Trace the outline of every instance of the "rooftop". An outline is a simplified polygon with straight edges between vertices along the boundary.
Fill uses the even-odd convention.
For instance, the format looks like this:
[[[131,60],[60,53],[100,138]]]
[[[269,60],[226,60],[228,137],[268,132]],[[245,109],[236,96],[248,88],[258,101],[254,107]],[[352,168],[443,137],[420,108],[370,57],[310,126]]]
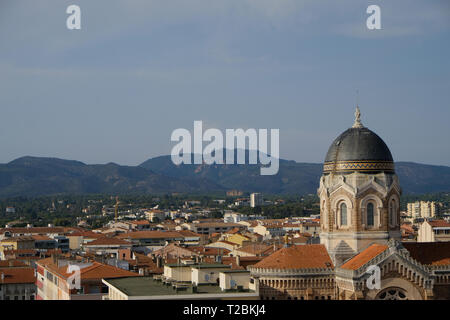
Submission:
[[[228,292],[223,292],[218,285],[201,285],[197,286],[197,292],[192,292],[192,286],[188,284],[187,290],[177,291],[172,288],[172,286],[166,286],[161,282],[153,279],[153,277],[130,277],[126,278],[105,279],[105,281],[130,297],[159,296],[187,295],[218,294],[226,295]]]
[[[253,266],[254,268],[275,269],[298,269],[321,268],[334,268],[332,261],[324,245],[318,244],[312,245],[305,245],[282,248],[264,259]]]
[[[0,269],[0,284],[14,284],[31,283],[35,283],[36,279],[35,274],[35,272],[33,268],[18,268],[12,267],[14,268],[4,268]]]
[[[432,221],[428,221],[429,224],[434,228],[450,228],[450,223],[444,220],[434,220]]]
[[[136,276],[136,273],[130,272],[113,266],[100,263],[95,261],[82,264],[81,261],[71,261],[64,259],[61,260],[66,263],[59,264],[54,261],[53,257],[48,258],[37,261],[38,264],[52,272],[53,272],[66,279],[74,273],[67,273],[68,265],[68,261],[74,264],[77,263],[80,267],[80,275],[82,280],[91,279],[113,278],[116,277],[125,277]]]
[[[377,244],[373,244],[343,264],[340,268],[345,269],[353,270],[357,270],[358,269],[377,256],[383,252],[387,249],[388,249],[388,246],[384,245]]]
[[[450,242],[426,242],[418,243],[404,242],[403,245],[410,253],[410,256],[421,263],[425,265],[450,265]]]

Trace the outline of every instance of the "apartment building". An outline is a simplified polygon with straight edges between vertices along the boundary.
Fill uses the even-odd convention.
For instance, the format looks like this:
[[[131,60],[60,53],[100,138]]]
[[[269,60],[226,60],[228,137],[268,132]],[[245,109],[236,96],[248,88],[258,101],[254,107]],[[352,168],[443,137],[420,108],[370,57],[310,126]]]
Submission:
[[[34,300],[36,292],[35,278],[35,270],[19,260],[8,260],[6,261],[0,261],[0,300]]]
[[[101,300],[103,295],[108,293],[107,288],[102,282],[103,278],[135,277],[138,274],[112,266],[93,261],[82,260],[81,258],[73,258],[59,257],[55,256],[37,261],[37,276],[36,280],[37,292],[36,300]]]

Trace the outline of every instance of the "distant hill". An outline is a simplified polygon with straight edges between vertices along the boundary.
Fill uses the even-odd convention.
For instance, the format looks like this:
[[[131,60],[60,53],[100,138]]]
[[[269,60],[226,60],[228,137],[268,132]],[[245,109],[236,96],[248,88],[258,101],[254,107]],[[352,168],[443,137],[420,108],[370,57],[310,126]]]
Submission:
[[[260,165],[181,165],[177,166],[172,163],[170,156],[160,156],[148,160],[138,166],[123,166],[112,163],[96,165],[88,165],[81,162],[53,158],[23,157],[6,164],[0,164],[0,197],[29,196],[38,196],[60,194],[89,194],[98,193],[115,194],[138,193],[199,193],[224,192],[231,189],[236,189],[248,192],[262,192],[268,194],[307,194],[316,192],[322,170],[322,164],[312,163],[298,163],[294,161],[280,160],[279,174],[272,176],[260,176]],[[396,170],[404,193],[427,193],[445,191],[450,191],[450,167],[419,164],[410,162],[396,162]]]
[[[223,190],[220,186],[210,181],[195,177],[191,179],[182,179],[161,175],[143,167],[123,166],[112,163],[101,165],[87,165],[81,162],[49,158],[23,157],[6,164],[0,164],[0,197],[27,196],[36,196],[58,194],[64,194],[117,193],[121,194],[130,193],[146,193],[189,192],[207,192],[211,190]]]
[[[294,161],[280,160],[280,168],[278,174],[273,176],[260,176],[259,171],[260,165],[185,165],[175,166],[172,162],[170,156],[161,156],[144,161],[140,166],[170,177],[188,177],[199,176],[206,179],[211,180],[227,189],[237,189],[245,191],[249,191],[279,194],[303,194],[316,192],[322,172],[323,165],[315,163],[299,163]],[[410,162],[396,162],[395,167],[404,193],[417,194],[445,191],[450,191],[450,167],[421,164]]]

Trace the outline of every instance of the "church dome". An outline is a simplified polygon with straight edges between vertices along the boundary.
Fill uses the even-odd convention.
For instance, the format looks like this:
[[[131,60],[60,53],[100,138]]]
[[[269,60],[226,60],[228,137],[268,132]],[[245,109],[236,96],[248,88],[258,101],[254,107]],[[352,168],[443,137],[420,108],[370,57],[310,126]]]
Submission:
[[[355,114],[356,119],[354,125],[336,138],[330,146],[325,158],[324,167],[324,173],[352,172],[355,171],[371,173],[380,172],[394,172],[394,164],[392,155],[389,149],[383,140],[378,135],[361,124],[359,108],[357,107]]]

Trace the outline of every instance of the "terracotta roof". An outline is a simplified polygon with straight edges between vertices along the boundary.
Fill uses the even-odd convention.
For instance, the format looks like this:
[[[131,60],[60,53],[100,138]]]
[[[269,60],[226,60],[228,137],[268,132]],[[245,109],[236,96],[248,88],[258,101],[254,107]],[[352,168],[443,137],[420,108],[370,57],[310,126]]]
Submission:
[[[268,245],[261,243],[253,243],[244,246],[236,250],[243,252],[251,254],[258,255],[267,251],[268,250],[272,249],[273,247],[272,245]]]
[[[388,246],[384,245],[377,244],[373,244],[367,248],[346,262],[340,267],[343,269],[356,270],[383,252],[387,249],[388,249]]]
[[[156,239],[173,238],[182,238],[184,237],[181,233],[173,231],[137,231],[135,232],[129,232],[122,234],[118,235],[117,238],[121,238],[122,239],[126,238],[135,239],[148,239],[152,238]]]
[[[0,268],[5,268],[20,267],[27,267],[27,265],[21,261],[19,260],[3,260],[1,261],[0,262]]]
[[[282,224],[278,224],[274,223],[270,224],[267,223],[267,224],[262,225],[267,229],[279,229],[283,228],[283,225]]]
[[[247,266],[252,266],[254,265],[263,259],[263,257],[249,256],[247,257],[240,257],[240,264],[241,265],[237,266],[236,261],[236,257],[222,257],[222,263],[225,264],[230,264],[232,267],[232,269],[236,269],[245,270]]]
[[[404,232],[414,233],[414,230],[411,225],[407,224],[402,224],[400,227],[400,229],[406,231]]]
[[[94,262],[86,262],[87,266],[80,269],[80,275],[82,280],[93,279],[99,280],[105,278],[112,278],[133,276],[137,276],[137,274],[123,269],[93,261]],[[47,269],[53,272],[66,279],[74,273],[67,273],[67,265],[59,267],[58,265],[53,262],[53,257],[48,258],[37,261],[37,265],[38,264]]]
[[[35,283],[36,281],[35,272],[33,268],[4,268],[0,270],[0,284],[14,284],[31,283]],[[3,279],[1,279],[1,278],[2,273],[3,275]]]
[[[307,243],[309,239],[308,237],[300,236],[301,237],[296,237],[291,239],[290,242],[295,244],[300,243]]]
[[[16,228],[12,227],[14,228],[4,228],[0,229],[0,234],[2,234],[8,231],[12,233],[29,234],[39,234],[58,233],[64,233],[66,229],[62,227],[37,227],[25,228],[27,227],[21,228]]]
[[[180,230],[175,232],[185,237],[200,237],[201,235],[192,231],[188,230]]]
[[[45,235],[32,235],[31,238],[32,238],[36,241],[44,241],[53,240],[53,239]]]
[[[127,245],[131,246],[133,244],[129,242],[118,238],[104,237],[101,238],[99,238],[84,245],[85,246],[92,246],[111,245]]]
[[[235,227],[235,228],[232,229],[226,232],[228,234],[234,234],[239,233],[240,229]]]
[[[23,241],[34,241],[33,237],[31,236],[15,236],[17,237],[13,237],[2,239],[0,242],[6,242]]]
[[[74,232],[66,235],[66,237],[77,236],[82,236],[85,238],[100,238],[105,236],[105,235],[101,233],[97,233],[90,231],[83,231],[81,232]]]
[[[419,243],[407,242],[403,242],[403,246],[409,251],[412,258],[425,265],[450,265],[450,242],[425,242]]]
[[[219,222],[202,222],[200,223],[193,223],[192,226],[196,226],[198,228],[207,228],[224,227],[241,228],[245,227],[244,225],[240,224],[233,223]]]
[[[253,266],[255,268],[278,269],[294,269],[317,268],[334,268],[332,261],[324,245],[318,244],[312,245],[305,245],[282,248],[264,259]]]
[[[433,228],[437,227],[441,227],[450,228],[450,223],[444,220],[434,220],[432,221],[428,221],[428,222]]]
[[[135,260],[126,260],[128,261],[130,265],[135,266],[138,268],[144,268],[151,273],[159,273],[159,274],[163,273],[164,269],[165,268],[161,267],[158,268],[156,263],[149,257],[143,254],[135,253],[134,254],[136,258]]]
[[[148,225],[151,223],[147,220],[136,220],[134,221],[130,221],[129,223],[137,225]]]
[[[231,251],[229,250],[224,248],[208,247],[199,246],[197,247],[188,247],[187,249],[197,254],[210,255],[226,255]]]

